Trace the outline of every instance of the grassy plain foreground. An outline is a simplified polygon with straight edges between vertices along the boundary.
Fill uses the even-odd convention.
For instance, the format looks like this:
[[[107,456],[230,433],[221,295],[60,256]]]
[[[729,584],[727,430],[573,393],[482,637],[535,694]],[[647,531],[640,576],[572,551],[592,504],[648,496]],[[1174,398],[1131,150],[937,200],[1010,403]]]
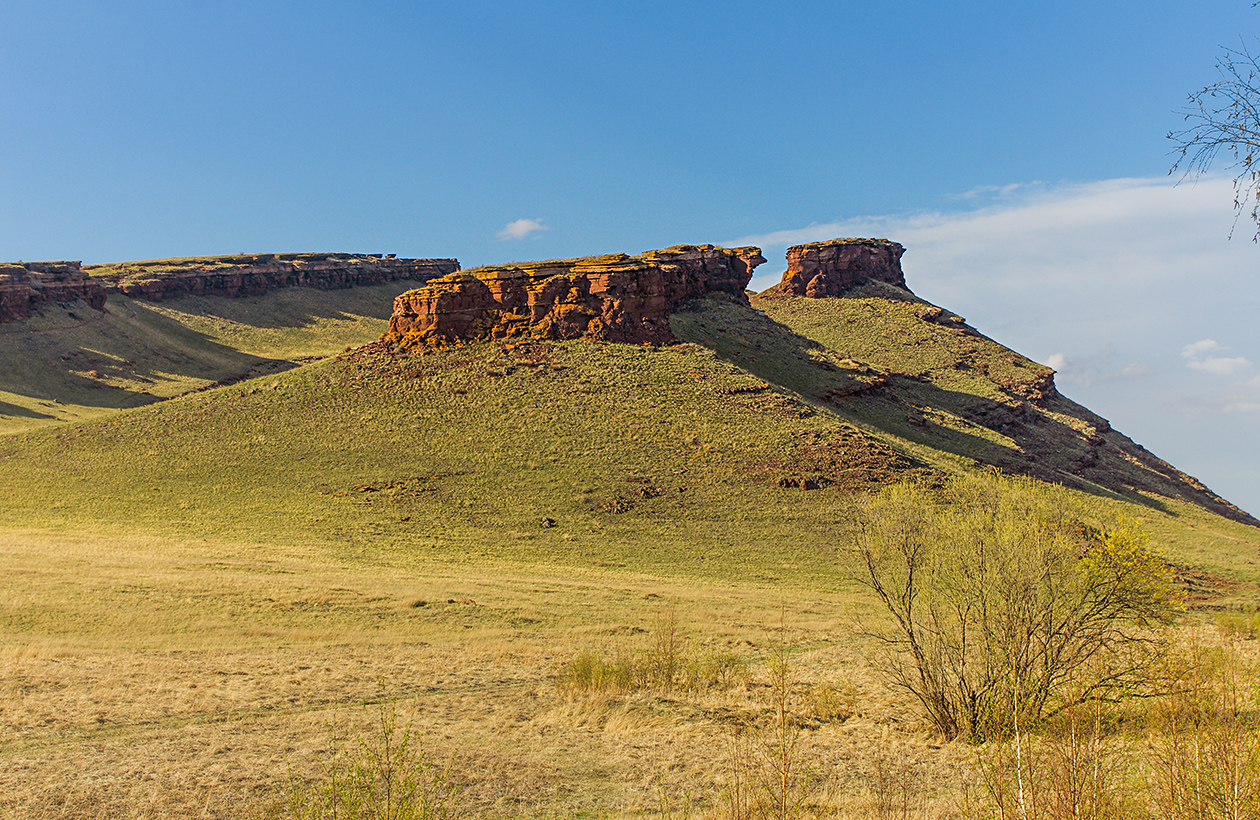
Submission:
[[[733,326],[717,304],[680,318],[680,334],[694,343],[659,349],[584,342],[472,345],[419,356],[360,351],[166,401],[0,438],[0,803],[11,817],[241,817],[275,799],[292,779],[318,776],[330,750],[392,710],[460,786],[469,813],[535,817],[719,814],[737,775],[741,740],[771,723],[775,653],[787,645],[800,757],[810,776],[803,807],[818,815],[877,816],[896,801],[924,816],[951,816],[974,775],[971,749],[934,740],[902,694],[888,690],[875,670],[880,654],[858,625],[879,625],[872,598],[840,576],[835,556],[848,542],[852,493],[911,473],[923,478],[971,468],[974,455],[880,428],[877,409],[849,417],[802,382],[737,364],[699,338]],[[1255,611],[1260,531],[1173,499],[1136,504],[1104,489],[1080,497],[1099,517],[1120,513],[1139,519],[1197,588],[1200,604]],[[613,658],[660,651],[662,635],[674,635],[681,661],[726,657],[730,672],[720,685],[588,692],[565,687],[564,671],[585,652]],[[813,348],[836,384],[864,377],[831,344]],[[259,357],[289,360],[304,342],[282,332]],[[973,430],[976,448],[1013,446]]]

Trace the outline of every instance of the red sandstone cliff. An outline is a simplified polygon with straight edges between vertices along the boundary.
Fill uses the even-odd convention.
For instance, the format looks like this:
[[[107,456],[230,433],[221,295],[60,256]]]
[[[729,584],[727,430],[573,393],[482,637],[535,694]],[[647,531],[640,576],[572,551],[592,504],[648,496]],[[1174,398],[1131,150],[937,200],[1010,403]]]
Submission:
[[[464,340],[525,336],[554,339],[592,338],[615,342],[660,344],[675,341],[668,322],[669,313],[685,300],[713,292],[724,292],[747,302],[745,289],[756,266],[765,261],[757,248],[726,249],[710,245],[694,246],[682,245],[632,256],[621,254],[482,267],[431,280],[425,287],[397,296],[386,340],[402,346],[437,345]]]
[[[456,259],[398,259],[391,255],[321,254],[264,254],[149,261],[82,267],[79,262],[55,262],[0,264],[0,323],[25,317],[43,304],[85,301],[93,308],[102,311],[108,293],[119,292],[131,297],[153,301],[187,295],[213,295],[233,298],[257,295],[279,288],[301,285],[321,289],[337,289],[378,284],[399,280],[426,280],[455,272],[460,268]]]
[[[103,309],[107,294],[106,287],[99,281],[90,277],[82,270],[80,262],[61,261],[36,263],[0,263],[0,322],[28,317],[31,310],[49,303],[66,303],[83,301],[96,310]]]
[[[787,249],[788,270],[784,273],[782,282],[767,291],[768,295],[781,294],[818,298],[841,295],[861,283],[873,280],[887,283],[908,291],[899,261],[905,249],[902,245],[885,239],[834,239],[827,241],[793,246]]]
[[[293,286],[305,286],[323,289],[339,289],[405,279],[425,280],[457,271],[459,266],[456,259],[399,259],[392,256],[348,254],[262,254],[88,266],[85,270],[100,279],[113,289],[132,297],[154,301],[186,295],[213,295],[233,298],[256,295],[275,289]]]

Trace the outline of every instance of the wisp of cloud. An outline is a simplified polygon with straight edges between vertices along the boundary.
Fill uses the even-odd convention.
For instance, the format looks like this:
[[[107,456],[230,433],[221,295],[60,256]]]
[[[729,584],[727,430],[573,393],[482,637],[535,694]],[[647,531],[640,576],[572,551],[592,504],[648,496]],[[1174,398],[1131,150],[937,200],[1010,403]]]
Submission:
[[[533,233],[548,230],[548,226],[543,225],[541,219],[527,219],[521,218],[506,224],[504,228],[496,234],[497,240],[521,240]]]

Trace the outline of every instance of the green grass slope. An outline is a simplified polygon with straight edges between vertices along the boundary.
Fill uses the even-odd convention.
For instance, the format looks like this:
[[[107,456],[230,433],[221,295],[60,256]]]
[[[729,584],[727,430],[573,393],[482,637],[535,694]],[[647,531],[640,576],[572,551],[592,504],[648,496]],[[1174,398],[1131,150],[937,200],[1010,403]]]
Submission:
[[[403,281],[341,291],[289,288],[250,298],[185,297],[155,304],[112,294],[103,313],[83,305],[47,306],[35,317],[0,325],[0,433],[98,417],[129,407],[136,407],[215,384],[284,370],[374,339],[386,328],[393,297],[417,283]]]
[[[333,549],[390,555],[437,550],[449,554],[711,572],[724,576],[804,571],[827,559],[839,536],[835,504],[842,489],[861,489],[927,466],[692,345],[658,349],[581,341],[515,347],[481,344],[421,356],[358,352],[291,371],[118,414],[108,419],[0,438],[0,493],[10,500],[0,515],[0,523],[67,532],[94,529],[291,543],[318,541]],[[830,486],[822,493],[798,489],[805,480]]]
[[[980,398],[997,403],[1009,395],[991,381],[942,365],[944,387],[894,372],[893,353],[855,347],[862,338],[827,338],[824,329],[844,324],[818,311],[899,310],[898,302],[868,309],[862,300],[813,300],[822,304],[746,306],[715,296],[674,317],[678,333],[699,343],[657,349],[586,341],[518,344],[482,343],[435,352],[389,354],[376,345],[305,367],[116,414],[112,417],[0,438],[0,525],[63,532],[106,531],[284,544],[319,544],[333,552],[389,562],[402,555],[608,566],[718,578],[762,577],[813,583],[846,536],[845,505],[852,494],[903,477],[1003,463],[994,452],[1030,450],[1030,442],[945,413]],[[1135,511],[1153,522],[1194,518],[1231,535],[1225,543],[1172,524],[1186,550],[1212,571],[1252,578],[1241,556],[1254,557],[1259,530],[1156,495],[1084,480],[1094,506]],[[1041,384],[1045,369],[1023,362],[1007,366]],[[917,426],[907,411],[956,422]],[[970,334],[964,343],[993,346],[1009,359],[1015,354]],[[789,321],[826,341],[794,331]]]

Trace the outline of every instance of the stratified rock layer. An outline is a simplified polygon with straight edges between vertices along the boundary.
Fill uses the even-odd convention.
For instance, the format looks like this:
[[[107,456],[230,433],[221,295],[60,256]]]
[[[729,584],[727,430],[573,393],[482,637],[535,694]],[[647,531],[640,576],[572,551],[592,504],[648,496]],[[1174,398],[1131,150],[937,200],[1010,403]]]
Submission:
[[[189,295],[209,295],[233,298],[258,295],[277,288],[305,286],[329,290],[381,284],[398,280],[424,281],[460,270],[456,259],[399,259],[389,255],[323,254],[264,254],[161,260],[81,267],[81,262],[0,263],[0,323],[24,318],[44,304],[83,301],[95,309],[103,310],[108,294],[118,292],[133,298],[155,301]]]
[[[685,300],[720,291],[746,303],[745,289],[756,266],[765,261],[757,247],[728,249],[710,245],[694,246],[682,245],[632,256],[621,254],[482,267],[429,281],[425,287],[402,294],[395,301],[386,341],[403,346],[438,346],[458,341],[522,336],[551,339],[592,338],[612,342],[661,344],[675,341],[667,316]]]
[[[841,295],[866,281],[879,281],[909,291],[899,262],[905,249],[902,245],[885,239],[834,239],[827,241],[793,246],[787,249],[788,268],[780,284],[770,289],[770,293],[818,298]]]
[[[27,317],[32,310],[49,303],[68,303],[83,301],[96,310],[103,309],[107,294],[106,285],[84,273],[79,261],[61,261],[33,263],[0,263],[0,323]]]
[[[293,286],[305,286],[329,290],[372,285],[403,279],[425,280],[449,274],[460,269],[456,259],[399,259],[392,256],[348,254],[261,254],[88,266],[85,270],[126,296],[154,301],[188,295],[211,295],[232,298],[257,295],[276,289]]]

